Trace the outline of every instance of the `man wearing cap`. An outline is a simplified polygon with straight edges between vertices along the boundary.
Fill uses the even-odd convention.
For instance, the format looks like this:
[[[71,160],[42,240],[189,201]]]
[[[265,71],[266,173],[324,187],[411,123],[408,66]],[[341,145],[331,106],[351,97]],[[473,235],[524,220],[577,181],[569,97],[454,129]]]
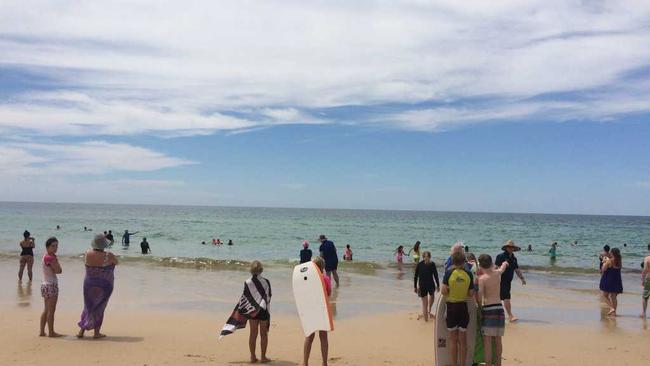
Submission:
[[[336,248],[333,242],[327,239],[325,235],[320,235],[319,240],[321,244],[319,249],[321,257],[325,260],[325,270],[328,276],[331,278],[333,277],[337,287],[339,286],[339,278],[337,273],[338,261],[338,257],[337,253]]]
[[[503,252],[496,256],[495,266],[499,267],[502,263],[507,262],[508,266],[501,276],[500,293],[500,297],[503,302],[506,311],[510,322],[515,322],[519,319],[512,314],[511,305],[511,283],[516,273],[522,282],[522,286],[527,284],[522,273],[518,266],[517,258],[515,257],[514,252],[519,251],[520,247],[516,246],[512,240],[508,240],[502,248]]]

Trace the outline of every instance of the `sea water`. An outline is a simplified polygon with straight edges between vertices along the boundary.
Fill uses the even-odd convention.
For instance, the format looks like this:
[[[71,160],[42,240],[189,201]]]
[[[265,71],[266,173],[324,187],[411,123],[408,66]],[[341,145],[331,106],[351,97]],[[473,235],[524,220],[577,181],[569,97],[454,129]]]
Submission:
[[[323,234],[336,243],[341,258],[346,243],[351,245],[357,270],[394,267],[394,252],[398,245],[404,245],[407,250],[418,240],[422,242],[422,250],[430,250],[435,261],[440,263],[448,256],[450,245],[462,240],[472,253],[497,255],[505,240],[512,239],[523,249],[518,255],[520,265],[542,270],[593,271],[598,268],[597,255],[605,244],[622,249],[624,267],[629,270],[638,270],[650,239],[650,217],[496,213],[359,210],[274,208],[214,207],[0,202],[0,256],[18,255],[23,231],[28,229],[36,239],[37,253],[42,253],[45,240],[52,235],[60,240],[59,253],[65,256],[76,256],[88,249],[94,234],[112,229],[115,239],[112,251],[128,260],[143,260],[175,266],[214,267],[244,266],[247,261],[257,259],[278,265],[291,265],[296,263],[302,240],[309,240],[314,253],[318,251],[318,235]],[[150,244],[153,253],[144,260],[138,244],[144,236]],[[131,247],[121,246],[121,237],[124,230],[140,233],[131,237]],[[548,252],[552,240],[559,243],[557,260],[551,261]],[[212,238],[218,238],[225,243],[232,239],[234,246],[212,246]],[[526,251],[528,245],[532,245],[532,251]],[[83,231],[85,226],[93,231]]]

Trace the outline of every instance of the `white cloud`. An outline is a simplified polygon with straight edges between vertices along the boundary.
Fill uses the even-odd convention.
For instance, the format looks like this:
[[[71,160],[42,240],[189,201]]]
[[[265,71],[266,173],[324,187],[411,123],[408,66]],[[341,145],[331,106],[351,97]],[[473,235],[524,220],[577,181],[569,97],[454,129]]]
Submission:
[[[37,175],[60,176],[100,175],[114,172],[148,172],[187,165],[196,164],[192,161],[173,157],[148,149],[127,144],[111,143],[100,141],[89,141],[73,144],[16,143],[6,143],[0,146],[0,174],[7,175]]]
[[[548,1],[362,1],[348,2],[316,1],[184,2],[143,0],[123,2],[39,1],[27,6],[21,1],[4,1],[0,17],[0,64],[33,71],[49,82],[77,91],[28,92],[0,102],[0,130],[15,130],[53,135],[158,134],[175,136],[230,131],[245,131],[281,124],[328,122],[309,114],[308,109],[348,105],[372,106],[384,103],[399,104],[465,101],[477,97],[494,98],[505,105],[440,108],[430,118],[417,108],[400,116],[415,119],[407,123],[392,116],[380,122],[424,130],[460,121],[464,124],[523,117],[548,109],[548,103],[532,103],[527,99],[541,94],[606,90],[589,102],[575,101],[557,118],[603,119],[632,111],[648,112],[649,87],[640,95],[631,91],[648,77],[621,79],[623,74],[650,66],[650,3],[628,0],[586,2],[575,0],[548,5]],[[609,104],[612,95],[606,91],[622,84],[630,86],[620,98],[623,106],[591,107]],[[246,110],[246,118],[228,112]]]

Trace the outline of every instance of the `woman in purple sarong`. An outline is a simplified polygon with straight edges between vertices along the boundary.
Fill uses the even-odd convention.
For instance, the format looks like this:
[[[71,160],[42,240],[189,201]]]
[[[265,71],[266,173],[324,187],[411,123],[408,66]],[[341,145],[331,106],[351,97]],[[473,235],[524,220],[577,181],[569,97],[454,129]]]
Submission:
[[[111,252],[105,252],[105,248],[110,244],[103,234],[97,234],[91,244],[92,250],[87,251],[85,255],[85,260],[86,274],[83,286],[84,302],[84,307],[79,324],[80,330],[77,337],[82,339],[86,330],[94,330],[94,334],[93,338],[102,338],[106,336],[100,332],[103,321],[105,308],[113,291],[114,275],[114,270],[117,263],[117,259]]]

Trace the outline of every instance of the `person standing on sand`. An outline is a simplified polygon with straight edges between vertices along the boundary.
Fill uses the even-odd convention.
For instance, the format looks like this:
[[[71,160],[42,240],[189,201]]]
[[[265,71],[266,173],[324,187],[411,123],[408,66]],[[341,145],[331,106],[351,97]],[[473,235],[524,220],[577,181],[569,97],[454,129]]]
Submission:
[[[256,260],[251,263],[250,272],[252,276],[250,280],[246,282],[245,287],[249,282],[255,285],[259,283],[264,290],[263,293],[264,300],[266,301],[266,309],[261,309],[254,317],[249,320],[250,324],[249,349],[251,354],[251,362],[255,364],[258,360],[256,356],[256,344],[258,332],[260,336],[261,356],[260,362],[265,364],[272,361],[267,357],[268,335],[270,324],[270,305],[272,294],[271,285],[269,280],[261,276],[263,269],[262,263]]]
[[[474,282],[472,274],[465,268],[466,260],[465,254],[462,252],[455,252],[452,256],[452,262],[453,266],[446,272],[443,278],[443,283],[441,287],[441,292],[445,297],[447,307],[446,318],[446,326],[449,333],[449,339],[447,340],[452,365],[466,365],[467,353],[467,336],[466,332],[469,322],[469,313],[467,299],[474,296]]]
[[[40,319],[40,336],[46,336],[45,329],[46,323],[48,327],[48,332],[47,336],[52,337],[58,337],[62,336],[54,331],[54,317],[58,300],[58,296],[59,292],[57,274],[62,274],[62,269],[58,261],[56,254],[58,247],[58,240],[54,237],[50,237],[45,243],[46,251],[43,257],[42,263],[43,273],[43,281],[41,287],[41,294],[44,300],[44,309]]]
[[[303,248],[299,253],[300,257],[300,264],[308,262],[312,260],[312,252],[310,248],[309,250],[309,243],[306,239],[302,244]]]
[[[104,251],[108,247],[109,241],[101,234],[97,234],[91,243],[92,250],[85,252],[85,265],[86,273],[83,285],[84,307],[78,325],[80,329],[77,335],[78,338],[83,338],[86,330],[94,330],[93,338],[97,339],[106,337],[100,332],[103,322],[105,309],[112,294],[114,286],[114,273],[115,267],[118,263],[117,259],[112,253]]]
[[[328,339],[328,331],[318,331],[321,346],[322,364],[324,366],[328,366],[328,352],[329,348]],[[315,337],[315,333],[313,333],[305,338],[303,349],[303,365],[308,366],[312,345]],[[325,284],[326,296],[327,294],[326,300],[328,303],[332,292],[331,280],[329,276],[324,274],[323,279]],[[317,257],[313,259],[313,261],[323,273],[326,263],[322,257]]]
[[[339,286],[339,278],[337,273],[338,261],[338,257],[336,248],[333,242],[327,239],[326,235],[320,235],[319,240],[321,243],[319,250],[321,256],[325,261],[325,270],[328,276],[331,278],[333,277],[337,287]]]
[[[622,259],[620,251],[618,248],[613,248],[611,251],[612,258],[607,257],[604,261],[601,270],[602,274],[599,287],[606,302],[610,309],[607,316],[616,316],[617,306],[617,295],[623,292],[623,287],[621,273],[622,263]]]
[[[502,362],[502,338],[505,328],[505,316],[503,307],[500,300],[500,290],[501,278],[508,265],[507,261],[503,262],[498,270],[494,268],[492,258],[487,254],[481,254],[478,260],[481,270],[481,274],[478,280],[478,303],[481,313],[481,330],[483,338],[484,352],[486,365],[492,365],[493,358],[496,358],[496,366],[501,366]],[[492,344],[494,340],[496,348],[496,357],[492,356]]]
[[[25,267],[27,267],[28,276],[30,283],[33,278],[33,273],[34,255],[33,250],[35,246],[35,239],[31,235],[29,231],[25,230],[23,234],[24,239],[19,243],[21,250],[18,277],[20,282],[22,282]]]
[[[130,234],[128,230],[125,230],[125,231],[122,238],[122,244],[125,246],[129,246],[130,244],[130,236],[135,235],[140,232],[138,231],[131,233]]]
[[[512,240],[508,240],[502,248],[503,252],[496,257],[495,264],[499,268],[504,262],[508,262],[508,268],[506,269],[501,277],[500,296],[508,316],[510,322],[515,322],[519,319],[512,314],[511,303],[511,285],[515,272],[520,279],[523,285],[527,285],[522,272],[519,268],[517,259],[513,253],[521,249]]]
[[[431,313],[432,308],[435,298],[435,292],[440,289],[439,277],[435,263],[431,259],[431,253],[426,250],[423,254],[423,260],[416,265],[414,276],[414,292],[421,298],[422,306],[422,315],[427,323],[430,315],[435,319],[435,315]]]
[[[648,252],[648,256],[645,257],[643,261],[643,267],[641,279],[643,289],[642,300],[642,310],[641,317],[645,319],[646,318],[648,301],[650,297],[650,243],[647,247]]]

